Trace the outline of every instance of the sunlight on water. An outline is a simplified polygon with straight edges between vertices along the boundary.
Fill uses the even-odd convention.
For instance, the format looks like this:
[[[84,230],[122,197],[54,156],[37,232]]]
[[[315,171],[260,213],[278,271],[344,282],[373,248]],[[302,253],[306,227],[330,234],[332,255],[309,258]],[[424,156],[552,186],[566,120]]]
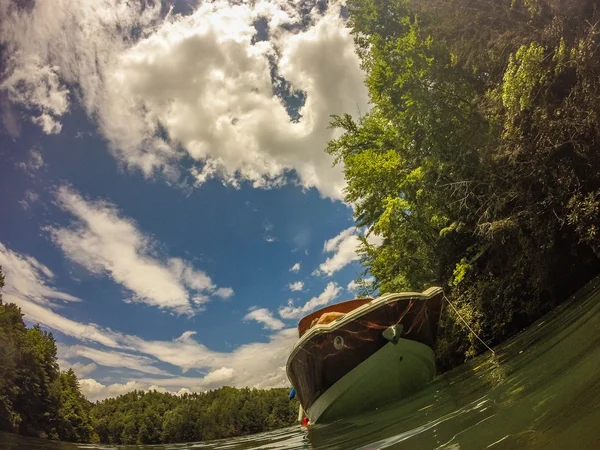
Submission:
[[[256,448],[267,449],[483,449],[522,449],[526,448],[565,449],[600,449],[600,278],[597,278],[568,302],[512,339],[496,348],[496,356],[483,355],[455,370],[439,377],[426,388],[412,397],[365,414],[326,425],[312,427],[308,432],[296,427],[250,436],[211,442],[149,446],[122,446],[118,449],[183,449],[236,450]],[[116,447],[104,446],[61,444],[0,433],[0,448],[8,450],[67,449],[107,449]]]

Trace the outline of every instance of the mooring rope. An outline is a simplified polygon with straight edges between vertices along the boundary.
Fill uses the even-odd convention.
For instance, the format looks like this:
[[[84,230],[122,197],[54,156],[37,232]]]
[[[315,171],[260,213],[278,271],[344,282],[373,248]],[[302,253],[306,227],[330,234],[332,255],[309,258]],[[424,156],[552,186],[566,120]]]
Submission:
[[[443,297],[453,309],[457,315],[476,338],[489,350],[490,350],[493,355],[495,355],[495,351],[484,342],[479,336],[469,325],[461,315],[454,305],[452,304],[448,298],[444,295],[444,297]]]

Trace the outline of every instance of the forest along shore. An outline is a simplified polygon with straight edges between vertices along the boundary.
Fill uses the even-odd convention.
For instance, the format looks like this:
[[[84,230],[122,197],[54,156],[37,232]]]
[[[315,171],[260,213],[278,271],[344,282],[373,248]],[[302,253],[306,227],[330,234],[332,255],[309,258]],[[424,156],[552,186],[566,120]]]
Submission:
[[[7,431],[25,435],[72,442],[122,444],[151,444],[199,441],[243,435],[281,428],[295,423],[298,409],[297,402],[289,402],[287,389],[262,390],[226,387],[207,392],[176,395],[168,393],[135,391],[94,403],[89,402],[81,392],[76,375],[72,370],[59,371],[56,342],[52,334],[36,326],[28,328],[23,321],[20,308],[14,304],[3,304],[0,290],[0,431]],[[0,269],[0,289],[5,282]]]
[[[600,9],[596,0],[348,0],[349,24],[365,74],[372,106],[370,111],[361,115],[339,114],[330,124],[342,134],[325,149],[343,166],[347,185],[345,200],[354,207],[356,224],[381,236],[383,245],[370,245],[364,238],[360,257],[365,270],[363,278],[374,277],[374,286],[363,282],[365,292],[419,291],[438,284],[484,342],[495,346],[551,310],[600,271]],[[484,350],[483,346],[449,310],[442,319],[437,350],[438,368],[445,370]]]

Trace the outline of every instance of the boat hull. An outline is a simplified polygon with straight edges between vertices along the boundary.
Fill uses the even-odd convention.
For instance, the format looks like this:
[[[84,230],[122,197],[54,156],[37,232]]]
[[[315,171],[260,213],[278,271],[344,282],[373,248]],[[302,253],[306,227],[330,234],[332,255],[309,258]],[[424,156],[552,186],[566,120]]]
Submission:
[[[308,410],[307,414],[312,423],[320,422],[324,423],[332,421],[344,416],[349,416],[385,403],[407,397],[424,386],[435,377],[435,359],[434,352],[428,346],[415,341],[401,338],[395,343],[390,342],[370,357],[349,372],[319,397]]]
[[[307,325],[306,318],[301,321],[299,327],[300,338],[289,357],[286,370],[302,406],[312,422],[334,419],[338,415],[346,415],[362,408],[405,395],[407,388],[416,389],[434,376],[435,368],[432,348],[435,340],[444,292],[439,288],[432,288],[423,293],[388,294],[374,300],[358,302],[359,306],[338,317],[331,315],[330,307],[307,316],[314,325]],[[385,379],[374,384],[367,375],[373,371],[373,376],[385,372]],[[366,396],[359,392],[346,392],[346,386],[354,387],[366,391]],[[366,377],[366,384],[355,380],[355,374],[360,374],[357,379]],[[333,318],[332,322],[318,323],[323,318]],[[338,306],[343,309],[349,302],[344,302]],[[344,400],[336,400],[343,395]],[[388,388],[393,390],[386,394]]]

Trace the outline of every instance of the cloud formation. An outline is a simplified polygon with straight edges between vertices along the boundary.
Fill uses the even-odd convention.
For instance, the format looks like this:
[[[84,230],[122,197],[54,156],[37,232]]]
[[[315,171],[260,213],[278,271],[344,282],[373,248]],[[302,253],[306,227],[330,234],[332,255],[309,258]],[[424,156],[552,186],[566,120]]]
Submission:
[[[255,309],[251,308],[244,318],[244,320],[254,320],[258,322],[263,324],[265,329],[276,330],[280,330],[284,328],[285,324],[280,320],[274,317],[272,313],[266,308],[259,308]]]
[[[340,199],[345,184],[341,167],[332,167],[332,157],[324,152],[325,145],[336,133],[328,128],[330,114],[367,112],[369,108],[367,92],[352,38],[340,13],[340,4],[333,2],[322,15],[317,6],[307,13],[307,3],[270,0],[242,3],[220,0],[200,3],[192,14],[163,16],[159,4],[141,6],[116,0],[38,0],[27,12],[3,2],[0,6],[0,40],[15,57],[8,61],[8,76],[0,88],[8,93],[10,100],[29,109],[32,119],[47,133],[57,133],[72,101],[80,98],[84,108],[110,143],[112,153],[119,161],[149,177],[161,174],[171,179],[181,177],[184,157],[194,161],[190,173],[198,186],[215,176],[234,186],[245,181],[256,187],[278,186],[288,181],[292,170],[303,188],[316,188],[325,197]],[[259,39],[254,23],[261,18],[267,26],[266,37]],[[301,104],[297,111],[289,111],[292,96]]]
[[[230,298],[233,294],[232,288],[217,288],[205,272],[195,269],[191,263],[180,258],[160,258],[151,252],[155,245],[151,238],[145,235],[132,220],[122,217],[114,205],[103,201],[88,201],[76,192],[64,186],[57,191],[58,205],[77,219],[73,226],[64,228],[55,227],[49,228],[53,241],[58,245],[68,258],[84,267],[92,273],[109,275],[114,281],[133,293],[132,301],[144,303],[162,308],[170,309],[178,313],[191,314],[201,309],[208,300],[207,294],[213,294],[223,298]]]
[[[363,283],[359,283],[355,281],[357,280],[352,280],[347,286],[347,290],[352,293],[358,292],[357,291],[362,287],[371,288],[375,280],[374,277],[368,277],[361,281],[363,281]]]
[[[292,291],[302,291],[304,287],[304,282],[300,281],[299,281],[288,284],[288,288]]]
[[[8,249],[4,244],[0,243],[0,265],[5,276],[6,284],[3,293],[8,302],[13,297],[20,297],[31,301],[34,305],[47,305],[54,300],[59,300],[67,302],[80,302],[79,298],[52,288],[48,284],[54,280],[55,276],[53,272],[46,266],[30,256],[19,254]]]
[[[301,263],[300,262],[296,262],[289,270],[291,272],[299,272],[299,271],[301,267]]]
[[[324,306],[328,304],[338,297],[342,289],[336,282],[329,282],[322,293],[317,296],[312,298],[303,305],[301,306],[294,306],[294,303],[291,299],[288,304],[278,310],[280,316],[285,319],[297,319],[302,317],[311,312],[318,307]]]
[[[59,355],[66,360],[76,358],[84,358],[102,366],[109,367],[127,368],[127,369],[154,375],[170,375],[169,373],[152,365],[157,361],[147,357],[117,351],[105,350],[82,345],[74,345],[72,346],[59,346]]]
[[[65,317],[66,307],[62,308],[61,314],[54,310],[58,307],[56,301],[79,300],[48,285],[54,276],[48,268],[32,257],[14,252],[0,243],[0,260],[6,275],[6,285],[3,291],[4,301],[17,304],[29,322],[38,323],[47,328],[85,343],[61,348],[59,355],[66,366],[91,371],[96,368],[75,360],[83,359],[91,361],[97,365],[145,373],[154,376],[124,383],[103,384],[93,379],[81,380],[82,390],[92,400],[122,393],[135,389],[150,389],[154,387],[176,392],[183,388],[199,391],[217,387],[224,383],[240,387],[246,386],[259,388],[282,387],[288,384],[285,372],[285,362],[297,338],[297,331],[293,328],[279,329],[270,334],[265,342],[254,342],[242,345],[229,352],[212,351],[196,340],[194,331],[187,331],[177,338],[170,340],[150,340],[113,330],[94,323],[83,323]],[[185,372],[191,369],[206,371],[203,377],[189,377],[174,375],[156,367],[157,362],[169,363]],[[277,325],[278,318],[271,323]]]
[[[358,236],[359,230],[353,227],[344,230],[333,238],[325,242],[323,252],[327,254],[332,254],[319,267],[315,274],[321,274],[331,276],[351,263],[360,259],[357,250],[360,244]],[[377,245],[381,245],[381,237],[371,234],[367,239],[370,244]]]

